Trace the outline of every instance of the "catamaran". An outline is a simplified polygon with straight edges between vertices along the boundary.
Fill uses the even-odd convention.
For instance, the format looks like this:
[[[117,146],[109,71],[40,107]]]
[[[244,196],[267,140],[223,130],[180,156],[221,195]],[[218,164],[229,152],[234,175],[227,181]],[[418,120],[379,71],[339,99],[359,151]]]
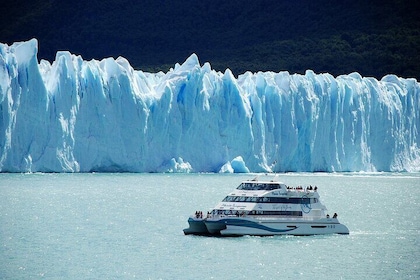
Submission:
[[[210,211],[203,215],[202,211],[197,211],[188,220],[189,227],[183,230],[185,235],[229,236],[255,235],[259,236],[282,235],[286,234],[291,235],[347,234],[349,234],[349,229],[339,222],[336,212],[330,217],[324,204],[321,203],[317,186],[295,187],[290,187],[278,180],[278,175],[260,175],[251,180],[244,181]]]

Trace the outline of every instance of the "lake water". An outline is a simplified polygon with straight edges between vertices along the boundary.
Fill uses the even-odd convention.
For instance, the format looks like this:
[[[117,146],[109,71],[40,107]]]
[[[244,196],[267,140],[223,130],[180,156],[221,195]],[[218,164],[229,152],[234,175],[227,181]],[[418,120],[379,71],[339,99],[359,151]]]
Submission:
[[[420,174],[316,174],[296,173],[280,175],[282,181],[291,186],[312,184],[318,186],[321,199],[331,213],[337,212],[342,223],[350,229],[350,235],[254,237],[225,238],[184,236],[182,230],[187,227],[187,217],[197,210],[207,211],[223,198],[243,180],[253,178],[250,174],[235,175],[211,174],[0,174],[0,279],[248,279],[420,279]]]

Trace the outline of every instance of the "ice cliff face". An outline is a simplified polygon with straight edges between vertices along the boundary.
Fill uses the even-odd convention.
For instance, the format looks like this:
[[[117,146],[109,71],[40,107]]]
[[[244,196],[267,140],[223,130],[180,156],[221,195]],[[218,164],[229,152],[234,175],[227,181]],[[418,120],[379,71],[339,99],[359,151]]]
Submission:
[[[371,78],[364,78],[356,73],[335,78],[328,74],[315,74],[308,70],[305,75],[291,75],[287,72],[244,73],[236,79],[228,69],[223,73],[213,71],[208,63],[201,66],[196,55],[192,55],[181,65],[177,65],[167,73],[148,73],[134,70],[124,58],[86,61],[68,52],[58,52],[53,63],[37,60],[37,40],[10,45],[0,44],[0,172],[79,172],[102,171],[155,172],[190,172],[335,171],[420,171],[420,84],[414,79],[404,79],[391,75],[385,76],[381,81]]]

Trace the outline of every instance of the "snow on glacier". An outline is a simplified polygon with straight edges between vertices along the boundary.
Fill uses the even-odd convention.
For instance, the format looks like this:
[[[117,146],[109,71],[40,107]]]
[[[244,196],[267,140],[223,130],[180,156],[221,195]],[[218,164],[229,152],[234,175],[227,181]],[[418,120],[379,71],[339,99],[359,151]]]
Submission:
[[[272,72],[244,73],[236,79],[228,68],[224,73],[214,71],[208,63],[201,65],[195,53],[166,73],[148,73],[133,69],[127,60],[121,57],[87,61],[66,51],[59,51],[52,63],[37,59],[38,41],[33,40],[0,46],[0,172],[85,172],[96,171],[159,172],[258,172],[309,171],[420,171],[420,84],[414,79],[405,79],[389,75],[380,80],[362,77],[357,73],[335,77],[329,74],[316,74],[308,69],[304,75]]]

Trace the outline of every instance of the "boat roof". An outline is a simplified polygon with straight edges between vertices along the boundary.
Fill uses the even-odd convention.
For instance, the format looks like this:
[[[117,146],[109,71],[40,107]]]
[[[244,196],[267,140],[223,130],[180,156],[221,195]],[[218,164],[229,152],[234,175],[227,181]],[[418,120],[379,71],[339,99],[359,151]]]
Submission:
[[[243,181],[243,183],[254,183],[252,182],[259,183],[270,183],[279,184],[283,184],[283,182],[279,181],[279,175],[277,174],[258,174],[257,176],[250,180]]]

